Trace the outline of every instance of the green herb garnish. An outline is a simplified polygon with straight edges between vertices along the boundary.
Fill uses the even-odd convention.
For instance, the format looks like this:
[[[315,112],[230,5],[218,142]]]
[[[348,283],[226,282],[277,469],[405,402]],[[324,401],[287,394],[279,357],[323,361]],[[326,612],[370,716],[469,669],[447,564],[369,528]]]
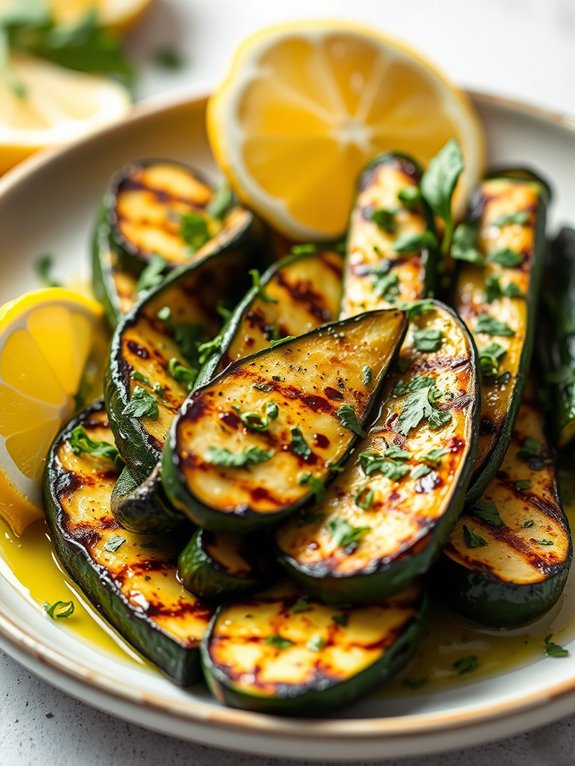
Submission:
[[[411,478],[416,479],[422,478],[426,476],[432,472],[432,468],[425,464],[420,464],[412,469],[411,474]]]
[[[442,394],[436,387],[434,377],[417,376],[412,379],[408,387],[409,392],[402,411],[396,422],[395,430],[406,437],[411,430],[419,425],[422,420],[427,419],[428,425],[432,430],[438,430],[451,421],[452,417],[450,413],[439,409],[436,403]]]
[[[501,250],[489,253],[488,257],[488,261],[502,266],[506,268],[517,268],[523,261],[524,256],[510,249]]]
[[[478,230],[477,225],[473,225],[462,223],[455,228],[451,250],[452,259],[464,261],[477,265],[483,265],[485,262],[485,257],[482,252],[478,249],[477,241],[478,237]]]
[[[444,221],[445,229],[441,249],[444,254],[448,252],[451,242],[453,230],[452,198],[459,178],[464,168],[464,161],[459,143],[454,139],[450,139],[435,157],[431,159],[428,167],[421,180],[421,191],[422,195],[435,214]]]
[[[372,222],[376,224],[379,228],[388,233],[393,233],[396,228],[395,211],[383,209],[375,209],[371,214],[370,218]]]
[[[169,360],[167,369],[168,373],[173,379],[187,387],[191,391],[198,377],[198,370],[182,364],[177,358],[173,357]]]
[[[511,214],[501,215],[490,223],[491,226],[502,227],[506,225],[513,224],[524,225],[528,223],[529,219],[529,211],[520,211]]]
[[[126,542],[126,538],[119,535],[112,535],[103,546],[103,550],[110,552],[114,552],[118,551],[121,546]]]
[[[158,402],[155,396],[146,389],[141,386],[136,386],[133,390],[130,400],[123,410],[123,414],[136,418],[145,417],[149,417],[156,420],[159,416],[159,409]]]
[[[478,316],[475,328],[476,333],[487,334],[493,336],[511,337],[515,335],[515,331],[506,324],[492,317],[485,313],[483,313]]]
[[[440,349],[443,341],[443,334],[439,329],[433,328],[426,329],[415,329],[413,333],[414,345],[417,350],[424,353],[434,352]]]
[[[478,502],[472,507],[471,512],[474,517],[478,518],[492,526],[499,527],[506,526],[500,515],[496,504],[491,501],[484,501],[482,502]],[[467,546],[471,548],[475,546]]]
[[[210,235],[207,222],[205,217],[199,213],[195,212],[188,212],[182,214],[180,218],[180,235],[191,253],[195,253],[210,240]]]
[[[226,448],[215,447],[211,446],[207,448],[205,459],[209,464],[225,467],[247,467],[269,461],[276,452],[273,450],[265,450],[259,447],[253,445],[240,452],[232,452]]]
[[[311,456],[312,452],[303,435],[300,429],[296,427],[292,427],[290,432],[291,434],[291,441],[290,445],[293,452],[305,459],[307,459]]]
[[[486,302],[491,303],[495,300],[501,297],[507,297],[516,298],[525,297],[525,295],[515,282],[510,282],[506,285],[501,285],[499,278],[495,275],[489,275],[486,280],[486,289],[485,298]]]
[[[408,451],[402,449],[393,444],[387,448],[384,453],[385,457],[396,460],[408,460],[411,458],[412,454]]]
[[[212,355],[220,352],[223,340],[223,336],[221,332],[212,339],[213,340],[206,341],[197,345],[197,351],[198,361],[200,365],[204,364]]]
[[[374,494],[373,490],[372,490],[367,487],[362,487],[354,494],[354,504],[360,508],[364,510],[368,510],[373,502]]]
[[[311,608],[307,596],[303,596],[298,599],[291,608],[291,612],[295,614],[302,613],[307,611]]]
[[[296,255],[314,254],[317,250],[317,246],[313,243],[303,243],[291,246],[291,254]]]
[[[380,473],[390,480],[400,480],[409,473],[409,468],[402,462],[388,458],[383,455],[376,453],[363,452],[359,454],[359,462],[362,470],[367,477],[375,473]]]
[[[479,352],[479,363],[480,371],[482,376],[488,378],[496,376],[499,372],[501,359],[506,355],[507,351],[503,346],[495,342]]]
[[[242,422],[248,429],[261,432],[268,430],[273,420],[277,419],[279,413],[279,409],[277,404],[273,402],[267,402],[264,408],[264,414],[253,412],[240,413],[240,418]],[[239,411],[239,408],[233,408],[236,409]]]
[[[317,503],[321,502],[325,495],[325,487],[322,481],[321,481],[310,472],[299,474],[298,479],[298,483],[301,485],[309,484],[313,494]]]
[[[399,295],[399,276],[395,273],[388,273],[376,272],[373,276],[373,289],[375,294],[391,302]]]
[[[347,404],[340,407],[337,412],[338,417],[340,422],[343,427],[362,437],[366,435],[358,420],[355,409],[352,405]]]
[[[165,277],[165,271],[167,264],[166,260],[159,255],[155,255],[148,263],[141,273],[136,286],[136,290],[138,294],[152,290],[159,286],[163,281]]]
[[[46,603],[43,605],[46,612],[51,619],[65,619],[70,617],[75,612],[75,605],[73,601],[63,601],[59,600],[52,604]]]
[[[447,448],[434,448],[428,452],[417,456],[417,459],[421,462],[428,463],[435,467],[441,466],[441,458],[451,451]]]
[[[459,675],[465,674],[474,671],[478,668],[479,664],[478,657],[473,655],[471,655],[459,659],[453,663],[453,667]]]
[[[475,548],[487,546],[487,542],[484,538],[477,534],[466,525],[463,525],[463,532],[464,540],[466,547],[471,548]]]
[[[294,340],[296,336],[293,336],[289,335],[282,338],[274,339],[270,341],[270,348],[274,348],[283,344],[289,341]]]
[[[409,677],[405,677],[403,681],[404,685],[411,689],[415,690],[420,688],[427,684],[430,680],[426,677],[417,677],[413,678]]]
[[[372,368],[368,366],[364,366],[362,370],[362,379],[363,385],[367,387],[371,385],[372,379]]]
[[[315,652],[320,651],[324,647],[326,642],[324,638],[320,636],[315,636],[307,643],[307,648]]]
[[[422,232],[405,234],[397,238],[392,245],[392,250],[397,253],[404,254],[426,249],[437,247],[437,238],[433,232],[427,230]]]
[[[168,71],[177,71],[183,68],[185,64],[184,58],[180,52],[172,48],[160,48],[154,52],[153,57],[154,62],[158,67]]]
[[[535,524],[536,523],[532,520],[527,520],[522,524],[522,528],[532,528]]]
[[[294,645],[294,642],[277,634],[266,637],[264,640],[266,643],[278,649],[283,650],[288,648]]]
[[[45,254],[36,259],[34,266],[34,270],[38,278],[43,285],[47,287],[58,287],[63,286],[61,282],[55,279],[52,275],[52,270],[54,265],[53,260],[53,256],[49,254]]]
[[[133,370],[130,374],[130,378],[146,385],[150,385],[150,379],[138,370]]]
[[[257,291],[258,297],[265,302],[270,303],[277,303],[278,299],[274,297],[267,294],[261,281],[261,275],[257,269],[251,269],[249,273],[252,280],[252,284],[253,288]]]
[[[347,520],[337,518],[328,522],[328,528],[336,545],[339,547],[347,548],[349,546],[357,544],[371,528],[367,526],[361,527],[353,527]]]
[[[570,656],[570,652],[568,650],[552,641],[553,634],[549,634],[544,638],[545,654],[550,657],[559,658]]]
[[[547,539],[541,539],[536,541],[539,544],[543,546],[552,546],[554,545],[554,541]]]
[[[520,491],[532,488],[532,484],[531,480],[517,480],[515,483],[515,488]]]
[[[217,187],[205,209],[208,215],[219,220],[223,220],[233,207],[235,203],[235,197],[229,185],[224,180]]]
[[[122,461],[115,445],[105,441],[98,441],[91,438],[83,426],[79,425],[72,430],[68,439],[68,442],[74,454],[79,455],[84,453],[96,457],[107,459],[118,466],[122,466]]]
[[[403,203],[406,207],[410,208],[416,204],[421,200],[421,191],[419,186],[409,186],[400,190],[397,195],[399,201]]]

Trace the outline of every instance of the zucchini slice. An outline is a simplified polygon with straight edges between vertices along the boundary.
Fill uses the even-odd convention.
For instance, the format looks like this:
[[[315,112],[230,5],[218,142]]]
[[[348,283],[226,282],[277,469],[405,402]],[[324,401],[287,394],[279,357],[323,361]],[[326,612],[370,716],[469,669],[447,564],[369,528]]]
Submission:
[[[141,534],[161,534],[180,528],[187,518],[172,506],[165,496],[160,477],[160,462],[154,468],[151,474],[141,483],[136,481],[127,467],[122,470],[114,487],[111,497],[111,510],[115,519],[124,529]]]
[[[337,319],[341,294],[341,282],[343,266],[343,255],[331,250],[319,249],[311,245],[312,251],[290,256],[269,268],[247,294],[235,310],[223,333],[222,343],[219,351],[206,365],[202,372],[202,379],[207,382],[213,375],[223,371],[230,363],[268,347],[271,341],[290,336],[298,336]]]
[[[202,660],[205,678],[211,691],[218,700],[230,706],[263,712],[293,715],[322,715],[330,710],[350,703],[376,689],[394,676],[411,658],[420,639],[426,612],[426,602],[420,583],[415,581],[403,592],[372,606],[338,608],[326,606],[305,595],[289,583],[281,583],[262,593],[219,608],[202,643]]]
[[[364,311],[389,307],[397,302],[411,302],[433,294],[435,285],[438,253],[434,232],[433,216],[419,194],[422,171],[417,162],[404,154],[388,153],[375,158],[359,176],[357,198],[351,216],[348,237],[341,316],[351,316]]]
[[[112,339],[105,388],[105,398],[111,426],[120,453],[135,481],[142,482],[148,477],[160,459],[161,451],[173,417],[185,399],[200,367],[201,359],[198,344],[212,340],[222,323],[216,308],[220,300],[234,300],[246,290],[248,262],[246,252],[241,249],[223,252],[197,259],[194,263],[173,272],[160,287],[146,295],[120,323]]]
[[[500,469],[477,503],[469,506],[460,518],[445,547],[435,577],[438,593],[451,607],[471,619],[494,628],[513,628],[536,619],[554,605],[564,588],[572,556],[572,547],[569,526],[557,492],[555,461],[551,459],[549,448],[545,438],[543,417],[530,387],[521,404],[510,444]]]
[[[56,439],[49,453],[45,475],[45,504],[48,522],[57,553],[64,566],[92,603],[123,636],[175,682],[185,687],[197,679],[199,667],[198,645],[211,617],[211,609],[185,590],[176,577],[177,540],[173,538],[152,538],[127,532],[120,528],[110,513],[110,496],[120,469],[108,459],[85,453],[75,454],[70,442],[72,431],[81,426],[94,441],[114,442],[102,402],[92,406],[72,421]]]
[[[479,350],[479,362],[482,375],[481,398],[481,418],[475,467],[468,495],[468,503],[477,500],[493,477],[504,456],[520,402],[532,352],[537,304],[545,251],[545,227],[546,209],[549,196],[548,187],[535,175],[509,170],[483,180],[473,202],[467,231],[478,236],[473,250],[476,260],[482,260],[482,264],[462,263],[456,282],[454,307],[470,329]]]
[[[226,200],[221,199],[226,190],[215,191],[197,171],[181,163],[168,160],[151,159],[130,163],[114,175],[104,199],[112,248],[117,252],[125,269],[139,273],[153,257],[160,256],[169,268],[180,266],[190,260],[231,247],[251,247],[261,234],[260,227],[252,213],[238,204],[230,191]]]
[[[281,563],[300,584],[328,603],[374,603],[398,591],[418,575],[426,571],[440,551],[461,510],[472,469],[479,412],[479,385],[474,344],[466,328],[452,310],[440,303],[431,301],[413,317],[397,363],[385,383],[379,412],[366,437],[356,447],[354,458],[316,506],[291,519],[276,532]]]
[[[138,281],[136,275],[122,267],[118,255],[112,248],[110,244],[110,227],[106,220],[102,219],[97,224],[94,231],[92,243],[92,287],[95,296],[103,305],[109,326],[114,329],[123,316],[128,313],[138,298]]]
[[[541,333],[541,350],[547,371],[548,385],[550,392],[549,398],[553,409],[554,430],[560,449],[571,443],[575,435],[575,229],[563,228],[551,246],[551,257],[547,264],[545,279],[545,293],[550,298],[543,302],[545,309],[545,332]]]
[[[175,420],[163,453],[162,478],[167,497],[199,526],[212,530],[249,532],[259,527],[275,524],[310,498],[313,492],[331,478],[332,468],[347,458],[375,403],[386,372],[405,333],[407,315],[396,309],[370,313],[322,327],[236,362],[206,386],[196,389],[187,400]]]
[[[197,529],[178,558],[178,575],[181,582],[190,592],[203,599],[221,601],[235,595],[260,589],[274,577],[276,568],[270,555],[270,547],[262,537],[256,539]]]

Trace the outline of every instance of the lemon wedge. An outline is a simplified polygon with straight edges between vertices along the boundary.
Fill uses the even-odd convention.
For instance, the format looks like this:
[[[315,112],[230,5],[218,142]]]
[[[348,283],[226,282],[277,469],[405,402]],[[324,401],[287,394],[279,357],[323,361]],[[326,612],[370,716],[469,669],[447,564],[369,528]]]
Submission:
[[[104,77],[91,75],[64,68],[47,61],[24,55],[14,55],[10,62],[11,79],[0,78],[0,173],[4,172],[26,157],[39,149],[63,144],[120,118],[128,111],[131,105],[130,95],[127,89],[118,83]]]
[[[41,482],[46,456],[53,438],[75,410],[75,396],[80,387],[85,369],[94,347],[102,344],[105,334],[100,304],[64,288],[49,288],[26,294],[0,308],[0,458],[0,515],[18,535],[29,524],[42,516]]]
[[[452,137],[459,139],[467,166],[456,193],[456,208],[461,212],[471,190],[481,174],[484,155],[484,141],[480,124],[468,99],[418,54],[370,29],[339,22],[304,22],[273,27],[254,34],[239,47],[227,76],[209,100],[207,120],[208,134],[214,155],[239,196],[282,234],[300,240],[337,237],[345,232],[358,172],[372,157],[387,150],[410,153],[424,165]]]

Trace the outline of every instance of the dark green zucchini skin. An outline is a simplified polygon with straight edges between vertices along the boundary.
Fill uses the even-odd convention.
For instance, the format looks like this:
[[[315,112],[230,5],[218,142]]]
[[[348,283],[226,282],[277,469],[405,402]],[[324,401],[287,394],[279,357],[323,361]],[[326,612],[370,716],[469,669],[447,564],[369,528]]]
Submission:
[[[259,287],[251,288],[237,306],[222,332],[222,341],[219,349],[206,361],[196,385],[207,383],[210,379],[224,370],[231,362],[267,347],[272,340],[284,337],[300,335],[316,327],[333,321],[337,318],[341,294],[341,281],[343,269],[343,256],[334,250],[318,247],[312,251],[288,256],[276,262],[262,274],[260,279],[261,289],[273,300],[263,301]]]
[[[301,518],[294,516],[276,531],[276,543],[279,561],[288,575],[307,591],[328,604],[370,604],[398,592],[417,577],[426,573],[437,558],[462,510],[475,459],[475,437],[479,421],[479,379],[474,342],[466,327],[452,309],[442,303],[429,299],[429,305],[434,307],[418,320],[422,329],[441,327],[452,345],[449,352],[454,362],[442,348],[434,353],[422,353],[414,347],[413,335],[410,328],[399,352],[398,363],[390,372],[381,395],[381,407],[365,438],[356,445],[354,462],[350,461],[343,473],[336,478],[323,499],[309,510],[310,521],[306,521],[307,509]],[[452,411],[462,421],[434,432],[422,423],[406,438],[396,435],[392,425],[402,407],[394,393],[395,387],[418,375],[435,376],[439,386],[454,385],[454,401],[462,403]],[[418,451],[447,446],[448,453],[427,477],[435,477],[430,490],[412,479],[409,474],[395,483],[381,478],[382,485],[377,485],[377,475],[366,478],[361,471],[357,457],[364,453],[384,453],[382,442],[409,451],[413,458],[401,463],[413,471],[418,465],[414,460]],[[362,540],[353,548],[333,551],[329,548],[330,526],[336,520],[353,518],[353,526],[370,528],[366,538],[369,553],[363,553]],[[370,508],[362,511],[354,501],[359,487],[376,492]],[[452,486],[452,493],[440,501],[434,498],[434,483],[438,488]],[[400,495],[412,491],[412,500]],[[408,372],[402,372],[399,366],[403,361]],[[421,436],[422,431],[428,435],[424,441]],[[397,502],[400,510],[394,515]]]
[[[270,542],[265,537],[247,538],[212,532],[197,528],[178,558],[178,575],[184,587],[199,598],[209,601],[223,602],[237,595],[248,593],[260,589],[274,580],[277,573],[277,568],[270,554],[271,549]],[[232,562],[226,566],[225,558],[230,558],[228,550],[234,559],[239,555],[243,563],[240,572]]]
[[[119,324],[112,338],[105,382],[105,402],[116,444],[124,461],[135,481],[142,482],[150,475],[160,459],[164,433],[159,438],[151,433],[153,423],[146,427],[139,418],[123,414],[131,399],[132,374],[139,372],[138,365],[145,365],[151,358],[156,362],[155,378],[150,383],[161,382],[165,392],[164,399],[158,399],[160,415],[165,421],[166,432],[171,420],[188,395],[188,387],[170,378],[167,370],[169,358],[178,357],[183,364],[189,364],[175,340],[169,324],[157,318],[157,311],[164,305],[169,305],[174,315],[177,311],[188,312],[193,308],[197,317],[194,321],[206,340],[213,339],[222,323],[216,308],[219,301],[235,301],[246,290],[251,256],[243,248],[212,254],[196,260],[191,264],[174,270],[158,288],[145,294]],[[144,348],[147,338],[139,338],[135,346],[130,346],[131,341],[125,339],[142,324],[147,329],[154,326],[163,338],[162,347]],[[171,298],[176,292],[181,305],[174,306]],[[128,359],[126,347],[136,349],[131,351]]]
[[[121,319],[138,299],[136,276],[120,267],[117,254],[110,245],[110,228],[105,216],[101,215],[94,229],[92,240],[92,287],[95,297],[102,303],[109,326],[113,330]]]
[[[482,218],[486,209],[494,201],[490,185],[494,181],[507,179],[516,182],[516,189],[524,185],[536,185],[538,189],[537,199],[533,210],[534,220],[534,234],[532,246],[522,266],[518,269],[508,269],[519,274],[519,282],[527,273],[528,283],[523,297],[501,299],[509,301],[524,301],[527,311],[525,327],[519,327],[517,335],[521,344],[519,353],[507,356],[519,359],[515,368],[509,370],[511,379],[504,383],[482,379],[482,412],[478,440],[478,447],[475,470],[468,491],[466,502],[470,504],[477,501],[495,475],[503,459],[511,437],[531,361],[535,337],[536,317],[547,247],[546,238],[546,215],[551,196],[550,184],[531,170],[520,168],[500,169],[488,174],[472,198],[467,222],[471,225],[480,225],[480,239]],[[488,314],[495,316],[488,304],[472,305],[470,298],[458,295],[457,285],[461,283],[461,274],[469,275],[475,270],[482,273],[480,267],[460,264],[453,296],[453,305],[468,325],[477,343],[480,355],[484,344],[478,340],[488,336],[476,334],[473,326],[477,314],[487,309]],[[509,392],[499,405],[494,404],[505,390]],[[499,341],[500,337],[489,337],[489,341]],[[504,372],[506,361],[504,357],[502,364]]]
[[[166,498],[162,487],[158,463],[148,478],[142,483],[137,482],[131,474],[128,468],[124,467],[117,481],[111,496],[111,510],[116,520],[124,529],[141,534],[162,534],[189,525],[185,516],[174,508]]]
[[[547,383],[554,427],[554,432],[559,448],[563,448],[572,442],[575,432],[575,229],[564,227],[552,243],[544,281],[544,299],[542,309],[545,330],[539,337],[539,349],[547,375]]]
[[[416,160],[402,153],[391,152],[376,157],[366,166],[359,176],[355,203],[351,215],[346,247],[346,257],[342,306],[342,316],[349,316],[360,312],[434,296],[436,292],[439,261],[439,247],[434,243],[409,253],[394,252],[394,242],[401,236],[425,232],[436,234],[433,213],[421,197],[414,203],[404,203],[397,194],[406,189],[418,191],[423,172]],[[396,285],[382,294],[374,285],[374,276],[379,273],[397,278]],[[379,210],[392,215],[388,230],[378,225],[372,218]]]
[[[500,469],[482,496],[479,507],[495,506],[500,520],[496,526],[489,517],[482,517],[473,506],[468,506],[458,521],[432,573],[431,581],[439,599],[467,618],[490,628],[513,629],[539,618],[553,607],[563,592],[572,560],[572,543],[568,520],[563,511],[557,484],[557,467],[550,445],[545,436],[544,415],[534,396],[534,386],[530,385],[524,395],[516,422],[512,439]],[[541,446],[540,454],[531,458],[522,457],[520,451],[528,438]],[[481,539],[466,540],[465,531],[469,530]]]
[[[219,218],[212,215],[210,206],[217,192],[203,174],[186,164],[170,160],[153,158],[140,160],[126,165],[115,173],[104,196],[103,204],[109,229],[110,245],[117,254],[124,268],[138,275],[154,256],[159,255],[165,259],[167,270],[181,266],[193,259],[229,249],[244,248],[248,250],[261,249],[263,237],[263,227],[253,213],[240,205],[234,197],[229,207]],[[141,193],[147,197],[142,214],[136,209],[135,226],[152,233],[149,245],[134,242],[122,229],[123,219],[130,216],[128,211],[120,212],[118,203],[121,194]],[[177,222],[179,216],[188,214],[198,215],[206,222],[211,236],[200,248],[192,252],[182,237]],[[188,178],[196,187],[183,192],[178,182],[168,178],[165,184],[150,175],[155,171],[163,172],[161,168],[181,174],[183,178]],[[150,220],[145,205],[155,206],[158,220]],[[161,236],[168,236],[171,241],[164,252]],[[154,234],[161,235],[157,241]]]
[[[264,377],[257,370],[271,362],[270,355],[290,356],[289,367],[302,369],[303,350],[318,342],[331,349],[326,358],[346,357],[348,368],[353,364],[353,374],[361,379],[361,367],[356,359],[350,362],[349,334],[356,336],[362,327],[370,337],[374,336],[375,328],[389,324],[388,336],[381,331],[381,344],[378,358],[371,347],[373,370],[373,385],[364,397],[362,406],[369,403],[358,419],[360,427],[368,421],[389,366],[395,356],[405,334],[407,324],[405,314],[396,310],[369,313],[323,326],[283,343],[277,348],[268,348],[233,363],[206,385],[196,388],[175,418],[163,451],[161,473],[164,490],[171,503],[201,528],[229,533],[248,534],[277,524],[311,499],[314,491],[309,484],[297,494],[296,501],[286,502],[282,496],[280,504],[263,512],[257,509],[259,495],[267,502],[269,497],[275,503],[280,502],[266,490],[251,487],[252,482],[248,471],[243,471],[243,479],[250,487],[243,493],[253,499],[248,503],[234,501],[223,510],[202,502],[190,488],[188,473],[196,470],[197,461],[202,459],[187,445],[180,444],[180,433],[191,427],[198,429],[197,420],[211,415],[212,404],[213,392],[227,384],[239,386],[235,404],[243,404],[241,396],[249,397],[248,391],[254,388],[251,376]],[[358,435],[350,431],[346,436],[348,447],[344,452],[339,446],[344,437],[339,431],[341,422],[334,417],[343,395],[335,391],[339,401],[333,403],[320,396],[311,396],[319,402],[312,407],[307,396],[297,388],[301,383],[301,372],[296,383],[289,384],[286,394],[282,394],[282,383],[273,379],[266,368],[266,390],[276,391],[275,395],[281,403],[281,418],[285,419],[292,407],[295,414],[299,402],[307,402],[305,411],[314,413],[329,412],[335,421],[329,423],[329,450],[335,444],[334,462],[339,465],[348,460]],[[282,423],[275,454],[296,462],[290,466],[290,475],[307,470],[308,464],[282,443],[288,430]],[[328,465],[322,464],[318,480],[323,484],[332,480],[333,475]],[[355,403],[362,401],[358,382],[350,376],[347,387],[355,393]],[[329,364],[317,372],[317,388],[326,384]],[[229,477],[224,478],[226,485],[222,497],[229,493]],[[254,435],[246,431],[244,440]]]
[[[123,532],[109,512],[109,497],[119,470],[112,462],[83,455],[76,458],[66,444],[72,431],[79,424],[98,439],[111,440],[103,402],[97,402],[72,420],[54,442],[48,456],[44,480],[44,498],[48,524],[59,559],[90,601],[117,630],[139,651],[156,665],[177,684],[187,686],[197,680],[199,673],[199,640],[211,616],[211,609],[190,595],[177,583],[175,565],[178,548],[177,541],[170,537],[154,538]],[[162,616],[166,609],[170,611],[171,619],[183,621],[189,628],[186,641],[182,641],[170,629]],[[108,553],[101,540],[110,540],[116,534],[125,540],[116,550]],[[129,599],[139,593],[147,601],[146,609]],[[171,578],[173,584],[169,598],[162,589]],[[90,504],[84,503],[88,491]]]
[[[393,678],[411,659],[422,636],[428,610],[427,599],[419,583],[415,583],[397,599],[397,607],[410,613],[395,629],[386,633],[378,643],[381,653],[364,669],[343,679],[337,676],[337,663],[322,665],[322,653],[328,651],[332,642],[353,651],[345,637],[339,639],[340,633],[345,633],[347,624],[362,619],[363,607],[328,608],[293,588],[289,594],[280,599],[276,595],[277,587],[228,606],[224,605],[218,609],[202,642],[201,649],[204,676],[210,690],[219,701],[229,706],[258,712],[292,716],[320,716],[350,704],[380,687]],[[259,677],[265,660],[258,660],[251,673],[254,689],[244,688],[236,681],[233,665],[217,662],[218,628],[223,621],[240,609],[253,613],[253,619],[242,621],[242,641],[264,642],[263,636],[269,635],[269,624],[258,625],[257,607],[263,602],[280,612],[280,629],[284,629],[284,624],[307,616],[289,612],[301,597],[306,599],[309,614],[317,609],[328,612],[333,621],[332,634],[325,646],[317,652],[315,673],[298,684],[295,678],[304,671],[298,661],[287,669],[285,683],[276,680],[268,685],[275,685],[275,691],[258,689]],[[345,624],[342,628],[334,621],[339,617]],[[376,605],[386,609],[387,603],[383,601]],[[278,621],[274,619],[273,629],[277,630]],[[233,663],[233,645],[229,657]],[[296,642],[300,650],[306,646]],[[291,651],[289,647],[277,651]]]

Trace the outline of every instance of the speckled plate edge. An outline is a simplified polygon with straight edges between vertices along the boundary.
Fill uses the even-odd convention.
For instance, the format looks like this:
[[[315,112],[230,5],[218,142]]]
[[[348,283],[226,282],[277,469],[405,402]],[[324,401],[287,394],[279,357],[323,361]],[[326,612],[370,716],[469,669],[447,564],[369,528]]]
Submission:
[[[4,611],[0,610],[0,646],[15,659],[52,684],[94,706],[144,726],[187,739],[246,752],[287,757],[335,759],[386,758],[424,753],[472,744],[512,734],[533,726],[545,724],[575,710],[575,675],[515,699],[469,707],[454,711],[379,718],[316,720],[285,719],[210,705],[193,697],[184,702],[124,685],[119,686],[116,678],[54,649],[31,633]],[[2,198],[25,179],[29,180],[38,170],[58,161],[59,156],[78,150],[88,151],[118,129],[119,125],[112,125],[68,147],[54,149],[32,157],[0,178],[0,194]],[[521,115],[563,129],[575,137],[575,118],[504,98],[471,91],[470,96],[479,106],[496,107],[505,112]],[[120,126],[136,126],[162,112],[182,109],[206,100],[204,94],[157,99],[138,106]]]

